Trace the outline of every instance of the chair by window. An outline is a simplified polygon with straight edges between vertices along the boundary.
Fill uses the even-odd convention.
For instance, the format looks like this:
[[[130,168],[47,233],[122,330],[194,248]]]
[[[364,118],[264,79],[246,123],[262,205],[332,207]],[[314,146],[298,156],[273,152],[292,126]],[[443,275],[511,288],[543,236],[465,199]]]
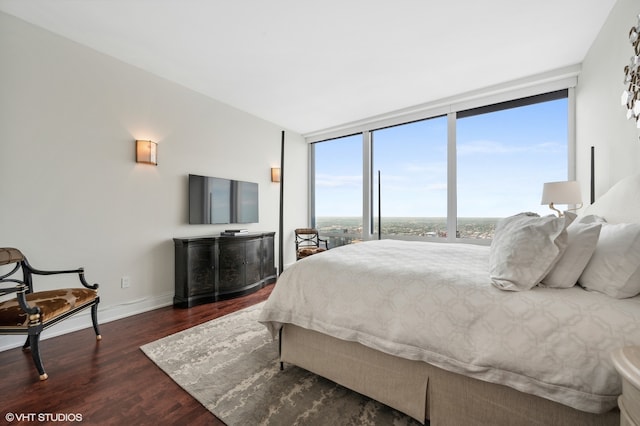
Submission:
[[[327,240],[320,238],[317,230],[310,228],[299,228],[295,230],[296,260],[299,260],[306,257],[329,249]],[[324,248],[320,246],[324,244]]]
[[[45,329],[67,318],[84,309],[91,308],[91,314],[93,325],[97,340],[101,339],[98,327],[97,316],[97,308],[99,301],[97,290],[98,284],[89,285],[85,280],[83,268],[71,270],[49,271],[35,269],[29,263],[26,258],[17,248],[0,248],[0,269],[0,287],[0,297],[15,293],[17,297],[7,300],[0,301],[0,334],[18,334],[28,335],[22,350],[30,349],[40,380],[46,380],[48,376],[43,367],[39,349],[39,343],[41,332]],[[77,274],[82,287],[34,292],[33,283],[33,275],[53,275],[56,274]],[[22,273],[22,277],[19,276],[19,269]]]

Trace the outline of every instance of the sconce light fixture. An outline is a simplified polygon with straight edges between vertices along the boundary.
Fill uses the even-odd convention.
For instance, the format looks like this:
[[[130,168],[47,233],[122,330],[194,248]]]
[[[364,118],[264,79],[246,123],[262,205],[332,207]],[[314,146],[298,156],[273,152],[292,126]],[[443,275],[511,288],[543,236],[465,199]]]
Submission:
[[[271,181],[274,182],[280,182],[280,175],[281,169],[279,168],[271,168]]]
[[[157,165],[157,143],[151,141],[145,140],[136,140],[136,162]]]
[[[557,212],[559,217],[564,216],[561,211],[554,207],[554,204],[580,205],[577,208],[568,210],[576,210],[582,207],[582,202],[580,188],[577,181],[562,181],[560,182],[554,182],[544,183],[542,199],[541,204],[548,204],[549,208]]]

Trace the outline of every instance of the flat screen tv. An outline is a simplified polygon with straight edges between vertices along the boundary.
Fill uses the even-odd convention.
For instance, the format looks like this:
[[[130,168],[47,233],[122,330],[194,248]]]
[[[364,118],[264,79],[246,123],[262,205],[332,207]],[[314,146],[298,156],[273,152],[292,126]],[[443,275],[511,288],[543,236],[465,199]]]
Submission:
[[[189,174],[189,224],[220,224],[243,223],[255,223],[259,222],[258,184],[256,183]]]

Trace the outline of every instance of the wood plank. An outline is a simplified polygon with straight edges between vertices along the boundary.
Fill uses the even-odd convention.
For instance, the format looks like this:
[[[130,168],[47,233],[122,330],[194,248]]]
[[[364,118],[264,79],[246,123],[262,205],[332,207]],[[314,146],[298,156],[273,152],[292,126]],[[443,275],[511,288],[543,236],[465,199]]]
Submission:
[[[142,345],[265,300],[272,291],[273,285],[268,285],[255,293],[237,298],[185,309],[166,307],[101,325],[102,341],[96,342],[92,328],[41,341],[40,351],[49,380],[40,382],[30,354],[18,348],[0,352],[0,394],[3,398],[1,419],[8,413],[24,414],[35,413],[81,414],[84,424],[197,424],[224,425],[220,421],[174,382],[138,349]]]

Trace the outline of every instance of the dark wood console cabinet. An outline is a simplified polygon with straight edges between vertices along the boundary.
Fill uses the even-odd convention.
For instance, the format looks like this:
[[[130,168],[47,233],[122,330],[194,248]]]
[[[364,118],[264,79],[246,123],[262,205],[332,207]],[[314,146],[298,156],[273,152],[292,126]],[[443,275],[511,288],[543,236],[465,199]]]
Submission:
[[[174,307],[189,307],[199,304],[235,297],[253,292],[267,284],[275,282],[277,275],[274,263],[274,231],[265,233],[251,233],[235,236],[216,236],[181,238],[174,238],[175,252],[175,286]]]

